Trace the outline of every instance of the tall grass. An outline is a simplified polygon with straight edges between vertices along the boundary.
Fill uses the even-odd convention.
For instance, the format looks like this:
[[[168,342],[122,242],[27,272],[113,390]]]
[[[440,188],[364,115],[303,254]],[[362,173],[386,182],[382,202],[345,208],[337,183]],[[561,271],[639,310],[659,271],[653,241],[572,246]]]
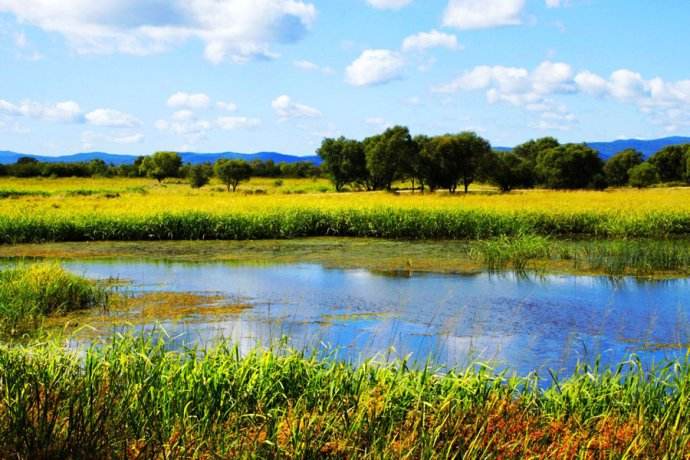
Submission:
[[[182,184],[147,185],[146,194],[133,192],[132,185],[142,186],[145,182],[102,179],[83,184],[77,194],[74,183],[47,180],[31,182],[7,181],[6,188],[20,192],[46,192],[48,196],[18,196],[11,200],[0,200],[0,243],[56,241],[129,240],[256,239],[338,235],[343,236],[417,239],[478,239],[504,236],[531,235],[562,237],[580,236],[604,238],[661,238],[690,235],[690,189],[625,190],[595,192],[529,191],[503,195],[471,193],[467,196],[450,196],[446,194],[327,193],[281,194],[286,185],[276,188],[280,193],[242,195],[215,191],[215,187],[193,190]]]
[[[254,352],[241,357],[237,349],[224,344],[210,350],[166,351],[164,341],[122,337],[105,346],[93,346],[81,358],[52,344],[23,347],[0,346],[0,457],[7,458],[480,458],[685,458],[690,452],[690,363],[683,360],[647,370],[635,358],[613,369],[581,366],[573,375],[542,390],[536,376],[521,378],[496,373],[483,366],[441,374],[430,369],[410,370],[404,362],[381,364],[369,362],[356,366],[282,349]]]
[[[636,276],[641,277],[673,275],[680,276],[690,274],[690,245],[688,240],[660,240],[640,239],[584,241],[566,241],[535,235],[519,235],[515,237],[502,237],[474,242],[469,247],[470,256],[479,259],[489,271],[499,271],[512,270],[522,275],[528,271],[551,270],[558,267],[567,270],[601,273],[611,276]]]
[[[556,214],[528,212],[505,212],[459,209],[452,210],[379,208],[374,210],[341,209],[329,210],[288,208],[252,212],[242,211],[226,214],[191,212],[125,216],[104,214],[97,211],[87,214],[48,216],[38,214],[0,215],[0,243],[30,243],[52,241],[97,241],[109,240],[130,241],[137,240],[270,239],[315,236],[342,236],[417,239],[480,239],[504,236],[531,235],[562,237],[583,236],[605,238],[662,238],[690,235],[690,214],[654,213],[624,217],[602,213]]]
[[[89,308],[107,304],[107,294],[105,290],[96,286],[91,282],[68,272],[56,264],[47,264],[43,263],[18,266],[0,271],[0,331],[10,335],[15,335],[36,327],[41,318],[47,315]]]

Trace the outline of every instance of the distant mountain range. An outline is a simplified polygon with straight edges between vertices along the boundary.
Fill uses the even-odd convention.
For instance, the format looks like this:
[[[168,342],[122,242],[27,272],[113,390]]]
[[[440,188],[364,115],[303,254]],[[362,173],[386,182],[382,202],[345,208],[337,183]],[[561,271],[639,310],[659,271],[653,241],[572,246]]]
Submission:
[[[317,156],[303,156],[291,155],[274,152],[261,152],[248,154],[233,152],[209,153],[179,152],[185,163],[197,164],[207,162],[214,162],[219,159],[241,159],[249,161],[256,160],[266,161],[271,160],[276,163],[292,163],[304,161],[320,164],[322,160]],[[625,149],[632,148],[641,152],[647,157],[661,149],[671,145],[690,144],[690,137],[668,137],[659,139],[647,140],[630,139],[626,140],[618,140],[610,142],[591,142],[586,144],[599,152],[602,158],[606,159]],[[21,157],[31,157],[43,162],[80,162],[101,159],[107,163],[117,165],[133,163],[138,156],[132,155],[124,155],[101,152],[90,152],[59,156],[53,156],[26,154],[9,151],[0,151],[0,164],[9,164],[14,163]],[[510,151],[511,147],[496,147],[495,150]]]
[[[274,152],[261,152],[248,154],[233,152],[209,153],[178,152],[184,163],[197,164],[207,162],[213,163],[219,159],[241,159],[249,161],[256,160],[266,161],[271,160],[276,163],[294,163],[304,161],[320,164],[322,160],[317,156],[303,156],[291,155]],[[137,156],[133,155],[119,154],[114,154],[102,152],[88,152],[69,155],[57,156],[51,156],[19,153],[10,151],[0,151],[0,164],[8,164],[15,163],[19,158],[30,157],[42,162],[86,162],[97,159],[103,160],[107,163],[116,165],[127,164],[131,164],[136,160]]]
[[[619,140],[608,142],[586,142],[588,146],[598,151],[600,155],[603,159],[607,159],[619,152],[628,149],[635,149],[641,152],[646,158],[667,146],[685,144],[690,144],[690,137],[668,137],[665,138],[646,140],[633,139]],[[513,148],[507,147],[497,147],[496,150],[503,151],[509,151]]]

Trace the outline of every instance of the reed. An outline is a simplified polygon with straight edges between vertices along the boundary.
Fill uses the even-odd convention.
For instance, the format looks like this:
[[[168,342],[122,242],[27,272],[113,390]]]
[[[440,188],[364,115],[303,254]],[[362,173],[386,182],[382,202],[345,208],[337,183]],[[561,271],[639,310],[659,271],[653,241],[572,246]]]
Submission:
[[[690,189],[617,190],[606,192],[525,191],[504,195],[479,192],[457,197],[446,194],[330,193],[284,193],[322,186],[318,182],[294,180],[279,187],[267,182],[265,188],[247,187],[251,194],[219,192],[214,185],[194,191],[184,184],[145,185],[141,180],[109,179],[91,180],[76,189],[74,181],[40,181],[0,180],[0,186],[19,193],[11,200],[0,200],[0,243],[57,241],[132,240],[258,239],[315,236],[343,236],[412,239],[481,239],[507,236],[532,235],[554,237],[621,238],[668,238],[690,235]]]
[[[0,345],[0,457],[15,458],[498,458],[685,458],[689,453],[690,433],[688,394],[690,390],[690,364],[686,359],[647,369],[634,358],[614,368],[580,366],[571,377],[553,379],[549,387],[541,386],[539,376],[516,377],[481,366],[441,373],[432,368],[410,369],[406,362],[382,363],[367,361],[357,366],[280,347],[241,355],[237,348],[224,343],[210,349],[168,351],[163,337],[136,338],[127,335],[80,353],[68,352],[53,343],[25,346]]]
[[[35,329],[45,315],[65,313],[71,311],[107,305],[107,291],[89,281],[69,273],[57,264],[41,263],[37,264],[21,265],[0,271],[0,332],[11,335],[15,335]]]

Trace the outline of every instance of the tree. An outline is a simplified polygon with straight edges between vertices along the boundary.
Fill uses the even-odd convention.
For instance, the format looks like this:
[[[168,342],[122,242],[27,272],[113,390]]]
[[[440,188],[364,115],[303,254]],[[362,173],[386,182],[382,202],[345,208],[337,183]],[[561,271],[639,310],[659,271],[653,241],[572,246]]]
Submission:
[[[219,159],[214,166],[215,175],[227,186],[229,192],[231,188],[234,193],[239,184],[243,181],[249,180],[251,178],[252,170],[251,166],[246,162],[241,160],[235,160]]]
[[[487,156],[491,154],[491,147],[489,142],[472,132],[464,132],[456,135],[450,134],[434,137],[426,148],[423,156],[429,163],[427,180],[431,188],[441,187],[446,188],[453,194],[459,182],[463,184],[465,193],[467,193],[469,186],[475,179],[479,171],[479,167]]]
[[[639,188],[646,188],[659,182],[659,176],[657,168],[649,162],[644,162],[630,169],[629,174],[629,182],[631,186]]]
[[[627,149],[618,153],[607,160],[602,171],[605,173],[608,184],[614,186],[623,186],[627,184],[629,180],[629,170],[640,164],[644,161],[642,153],[634,149]]]
[[[204,164],[193,165],[189,168],[187,177],[192,188],[200,188],[208,184],[213,174],[213,170],[212,166],[208,163],[202,163]]]
[[[596,186],[600,188],[599,182],[603,176],[603,163],[596,151],[583,144],[567,144],[541,152],[536,161],[536,171],[542,184],[549,188],[562,189],[577,189]]]
[[[341,191],[344,185],[354,182],[364,182],[368,176],[364,146],[361,142],[341,137],[337,139],[328,138],[323,140],[321,147],[316,152],[324,162],[324,166],[334,184],[337,191]]]
[[[166,178],[173,177],[178,177],[182,163],[180,156],[175,152],[157,152],[150,156],[144,158],[140,166],[140,171],[142,175],[154,178],[160,183]]]
[[[557,139],[550,137],[546,137],[538,139],[534,139],[517,146],[511,152],[526,160],[535,162],[540,153],[558,147],[560,145]]]
[[[667,146],[653,155],[648,161],[657,168],[659,179],[663,182],[680,181],[685,179],[686,173],[686,165],[688,153],[690,146],[686,145]]]
[[[370,137],[364,140],[364,144],[367,169],[369,173],[372,188],[377,189],[391,189],[393,181],[399,177],[401,173],[401,160],[410,156],[409,151],[416,148],[407,127],[396,126],[386,130],[385,132],[379,135]]]
[[[509,192],[514,189],[519,187],[523,187],[532,182],[532,178],[533,172],[527,160],[516,154],[511,152],[496,152],[488,156],[484,166],[484,175],[489,182],[499,187],[502,193]]]

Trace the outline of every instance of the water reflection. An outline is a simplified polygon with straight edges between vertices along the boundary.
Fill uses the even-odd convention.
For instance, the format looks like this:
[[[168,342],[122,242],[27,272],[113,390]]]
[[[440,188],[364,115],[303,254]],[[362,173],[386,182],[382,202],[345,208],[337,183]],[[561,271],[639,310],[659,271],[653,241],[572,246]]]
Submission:
[[[214,295],[221,294],[231,301],[249,302],[253,307],[230,315],[160,322],[179,344],[208,343],[224,338],[234,341],[244,350],[287,336],[294,347],[311,347],[323,342],[339,349],[342,357],[356,361],[378,354],[399,357],[411,354],[414,361],[424,362],[428,359],[450,366],[463,366],[477,360],[490,361],[499,367],[508,367],[522,373],[547,368],[570,371],[578,360],[590,361],[600,354],[605,363],[617,363],[635,351],[647,362],[685,354],[684,344],[690,342],[690,325],[687,309],[690,304],[690,281],[640,282],[630,279],[612,281],[604,277],[564,276],[543,276],[533,279],[509,275],[480,274],[473,276],[434,275],[385,276],[364,270],[326,269],[318,265],[238,266],[219,263],[200,264],[70,261],[64,265],[73,271],[92,278],[118,278],[132,281],[131,289],[137,292],[175,291]],[[113,326],[103,333],[119,331],[123,326]]]

